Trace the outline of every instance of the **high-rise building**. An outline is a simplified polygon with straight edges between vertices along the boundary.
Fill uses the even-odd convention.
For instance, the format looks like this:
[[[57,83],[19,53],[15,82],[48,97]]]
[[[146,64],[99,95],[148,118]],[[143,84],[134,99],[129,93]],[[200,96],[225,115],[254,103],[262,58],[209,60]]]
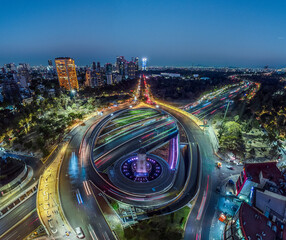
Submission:
[[[56,58],[55,61],[58,77],[60,86],[63,87],[68,90],[79,89],[79,87],[77,77],[75,64],[73,58],[63,57],[61,58]]]
[[[105,66],[105,69],[106,73],[111,74],[112,72],[112,64],[111,63],[107,63]]]
[[[139,70],[139,58],[137,57],[135,59],[136,69],[137,73]]]
[[[146,71],[147,69],[147,58],[142,58],[142,71]]]
[[[127,63],[127,68],[128,78],[133,79],[136,77],[136,63],[132,61]]]
[[[53,66],[52,60],[48,60],[48,64],[50,67],[54,67]]]
[[[95,71],[96,69],[96,63],[94,61],[92,64],[92,70]]]
[[[114,83],[113,82],[112,74],[106,74],[106,80],[107,80],[106,84],[110,85]]]
[[[97,71],[100,72],[101,72],[101,67],[100,62],[97,62]]]
[[[94,83],[94,79],[92,75],[93,70],[87,69],[86,72],[85,79],[86,77],[85,86],[93,87],[97,84]]]
[[[21,94],[19,88],[19,84],[13,79],[6,79],[3,85],[3,89],[4,97],[9,103],[14,104],[20,101],[21,101]]]
[[[15,72],[16,70],[16,65],[14,63],[10,63],[8,64],[4,64],[4,67],[7,73],[11,72]]]
[[[21,86],[25,88],[28,87],[28,83],[29,85],[31,81],[31,77],[29,72],[29,68],[30,68],[29,64],[25,63],[20,63],[18,69],[18,73],[16,79],[14,75],[14,78],[15,80],[20,83]]]
[[[21,69],[25,69],[29,70],[30,69],[30,65],[27,63],[19,63],[19,67],[17,68]]]
[[[102,78],[102,73],[98,72],[96,72],[96,79],[97,83],[96,81],[98,87],[99,86],[103,86],[104,85],[103,76]]]
[[[111,63],[107,63],[105,66],[106,75],[107,83],[108,85],[113,84],[112,73],[112,65]]]
[[[118,74],[123,76],[125,75],[126,61],[124,57],[125,56],[119,56],[118,58],[117,56],[116,63],[116,70],[118,73]]]

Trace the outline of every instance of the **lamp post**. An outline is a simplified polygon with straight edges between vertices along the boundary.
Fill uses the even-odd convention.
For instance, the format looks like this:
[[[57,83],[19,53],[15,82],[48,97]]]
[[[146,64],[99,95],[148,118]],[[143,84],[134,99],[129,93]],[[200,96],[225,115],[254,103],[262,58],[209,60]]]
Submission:
[[[76,94],[76,90],[72,89],[70,92],[70,98],[73,99],[73,98]]]

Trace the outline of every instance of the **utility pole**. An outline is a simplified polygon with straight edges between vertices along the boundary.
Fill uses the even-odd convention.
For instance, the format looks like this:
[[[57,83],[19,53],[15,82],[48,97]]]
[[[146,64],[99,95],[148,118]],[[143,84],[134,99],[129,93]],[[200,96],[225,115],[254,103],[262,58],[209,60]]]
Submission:
[[[219,133],[219,138],[218,136],[219,140],[222,134],[224,121],[229,107],[230,103],[230,101],[228,101],[227,107],[225,112],[223,120],[221,124],[221,127]]]
[[[228,101],[228,104],[224,115],[223,122],[224,122],[226,116],[230,103],[230,101]]]

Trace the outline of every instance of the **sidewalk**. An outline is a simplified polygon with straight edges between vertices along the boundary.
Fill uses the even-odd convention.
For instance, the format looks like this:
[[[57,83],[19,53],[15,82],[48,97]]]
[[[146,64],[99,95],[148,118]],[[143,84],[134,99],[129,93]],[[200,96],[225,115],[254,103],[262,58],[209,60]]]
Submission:
[[[224,231],[225,223],[223,223],[218,220],[221,213],[223,213],[227,215],[232,216],[236,213],[237,206],[240,204],[236,201],[230,196],[228,197],[226,193],[227,191],[226,186],[229,180],[233,180],[235,183],[236,179],[237,181],[238,175],[231,175],[231,176],[224,179],[219,187],[220,187],[220,196],[216,207],[216,211],[215,211],[210,230],[209,239],[212,240],[222,240]]]
[[[73,230],[67,222],[61,207],[58,194],[58,176],[62,160],[69,142],[67,142],[59,145],[59,151],[55,159],[51,164],[44,172],[40,179],[39,184],[37,198],[37,209],[39,217],[49,236],[52,236],[51,239],[77,239],[75,234]]]

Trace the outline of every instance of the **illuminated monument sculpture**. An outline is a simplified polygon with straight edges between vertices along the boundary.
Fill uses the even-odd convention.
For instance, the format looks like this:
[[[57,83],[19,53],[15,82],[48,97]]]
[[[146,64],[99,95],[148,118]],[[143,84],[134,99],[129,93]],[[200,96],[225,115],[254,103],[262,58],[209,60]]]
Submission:
[[[141,148],[138,153],[138,159],[135,164],[136,164],[134,175],[137,177],[145,177],[149,175],[148,170],[148,164],[146,158],[146,153],[145,149]]]

